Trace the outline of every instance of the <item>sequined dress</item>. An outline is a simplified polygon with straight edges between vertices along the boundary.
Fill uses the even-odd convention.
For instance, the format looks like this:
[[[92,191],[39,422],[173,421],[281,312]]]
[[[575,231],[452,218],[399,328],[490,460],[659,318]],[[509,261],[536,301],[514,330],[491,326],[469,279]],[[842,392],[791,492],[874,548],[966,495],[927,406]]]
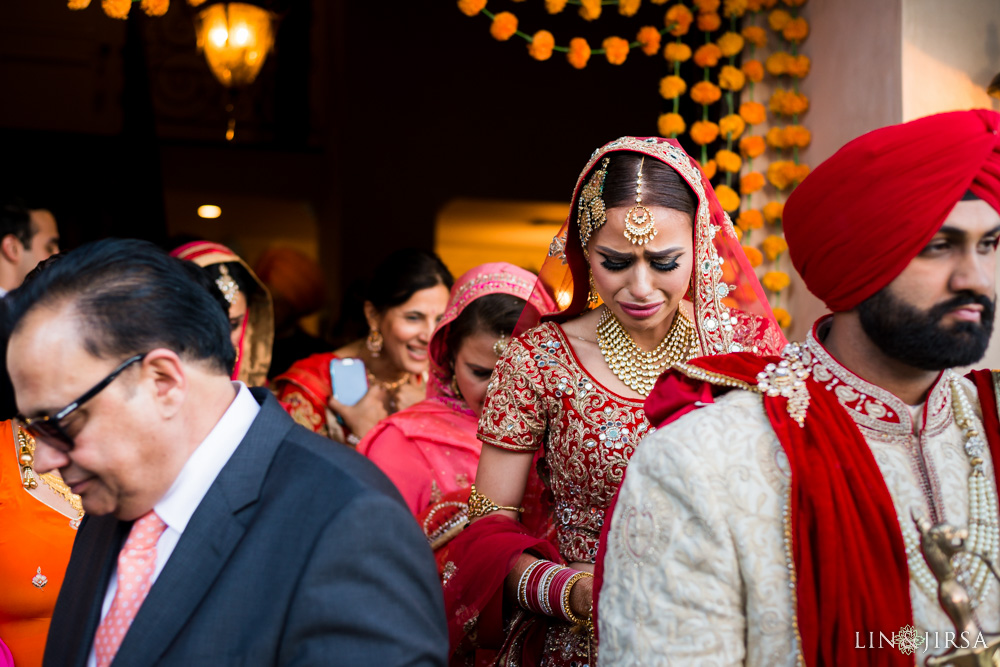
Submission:
[[[552,322],[542,324],[512,341],[496,368],[479,425],[479,438],[483,442],[506,450],[528,452],[543,449],[542,478],[552,493],[556,546],[565,562],[595,563],[605,511],[617,490],[638,441],[650,431],[641,400],[622,397],[606,389],[593,378],[579,361],[560,326]],[[555,622],[551,626],[547,643],[562,643],[555,635],[572,640],[567,624]]]

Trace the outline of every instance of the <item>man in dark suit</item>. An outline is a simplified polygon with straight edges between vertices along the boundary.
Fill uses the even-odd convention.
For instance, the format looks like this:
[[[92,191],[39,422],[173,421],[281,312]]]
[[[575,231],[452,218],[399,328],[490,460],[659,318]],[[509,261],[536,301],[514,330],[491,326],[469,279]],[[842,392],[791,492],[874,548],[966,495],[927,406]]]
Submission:
[[[29,281],[10,298],[11,335],[7,357],[23,426],[36,438],[35,467],[39,474],[57,468],[86,509],[52,622],[45,658],[45,665],[346,665],[445,665],[447,638],[441,592],[429,547],[389,481],[363,458],[294,424],[268,392],[228,380],[235,359],[224,312],[179,263],[146,242],[114,240],[83,246]]]

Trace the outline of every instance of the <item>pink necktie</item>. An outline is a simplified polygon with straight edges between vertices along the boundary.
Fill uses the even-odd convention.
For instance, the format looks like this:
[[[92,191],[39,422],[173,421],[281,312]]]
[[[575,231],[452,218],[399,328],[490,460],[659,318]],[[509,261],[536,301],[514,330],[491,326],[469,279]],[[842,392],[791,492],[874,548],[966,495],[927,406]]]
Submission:
[[[98,628],[95,638],[95,654],[98,667],[107,667],[115,656],[132,622],[150,589],[152,575],[155,567],[157,542],[166,528],[166,524],[151,510],[135,522],[118,558],[117,590],[110,609]]]

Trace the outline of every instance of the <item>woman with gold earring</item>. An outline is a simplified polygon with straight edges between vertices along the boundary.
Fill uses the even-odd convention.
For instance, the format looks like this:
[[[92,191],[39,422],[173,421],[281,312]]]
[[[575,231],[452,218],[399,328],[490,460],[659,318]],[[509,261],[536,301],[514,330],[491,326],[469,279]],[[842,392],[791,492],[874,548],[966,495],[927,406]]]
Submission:
[[[332,439],[355,446],[380,420],[425,398],[427,388],[428,350],[431,334],[445,311],[453,278],[437,255],[420,250],[406,249],[395,252],[376,267],[365,296],[364,315],[369,327],[368,335],[333,352],[313,355],[292,365],[289,370],[273,379],[272,387],[285,408],[299,423]],[[354,405],[346,405],[335,398],[330,362],[335,359],[359,359],[364,363],[367,379],[367,393]]]
[[[427,399],[384,419],[368,433],[358,446],[358,451],[374,462],[395,483],[414,516],[429,506],[454,492],[463,492],[466,500],[476,471],[481,445],[476,436],[476,429],[492,372],[510,337],[535,284],[536,275],[508,263],[491,263],[471,268],[457,281],[445,314],[432,336],[429,349],[431,364]]]
[[[627,463],[649,426],[642,403],[663,370],[697,356],[727,352],[778,353],[785,341],[728,219],[695,162],[672,139],[624,137],[597,150],[579,177],[566,226],[552,242],[538,282],[563,309],[513,339],[498,364],[478,427],[482,453],[467,512],[472,524],[449,544],[449,561],[453,564],[445,589],[452,646],[459,654],[475,649],[498,649],[500,664],[545,665],[597,664],[597,646],[592,636],[593,573],[604,514],[622,480]]]

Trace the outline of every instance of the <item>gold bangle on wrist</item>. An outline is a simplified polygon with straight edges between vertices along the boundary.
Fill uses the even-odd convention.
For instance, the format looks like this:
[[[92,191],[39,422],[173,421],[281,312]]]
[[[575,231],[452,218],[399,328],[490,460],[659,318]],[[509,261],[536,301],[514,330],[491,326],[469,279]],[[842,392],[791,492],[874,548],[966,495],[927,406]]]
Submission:
[[[470,520],[484,516],[489,513],[500,510],[514,511],[520,513],[524,511],[523,507],[500,506],[492,500],[477,491],[474,483],[471,488],[468,504],[468,516]]]
[[[565,585],[563,595],[563,610],[568,620],[577,625],[584,625],[591,619],[581,619],[573,614],[570,604],[570,597],[572,589],[576,582],[583,578],[594,577],[590,572],[581,571],[570,578]]]

